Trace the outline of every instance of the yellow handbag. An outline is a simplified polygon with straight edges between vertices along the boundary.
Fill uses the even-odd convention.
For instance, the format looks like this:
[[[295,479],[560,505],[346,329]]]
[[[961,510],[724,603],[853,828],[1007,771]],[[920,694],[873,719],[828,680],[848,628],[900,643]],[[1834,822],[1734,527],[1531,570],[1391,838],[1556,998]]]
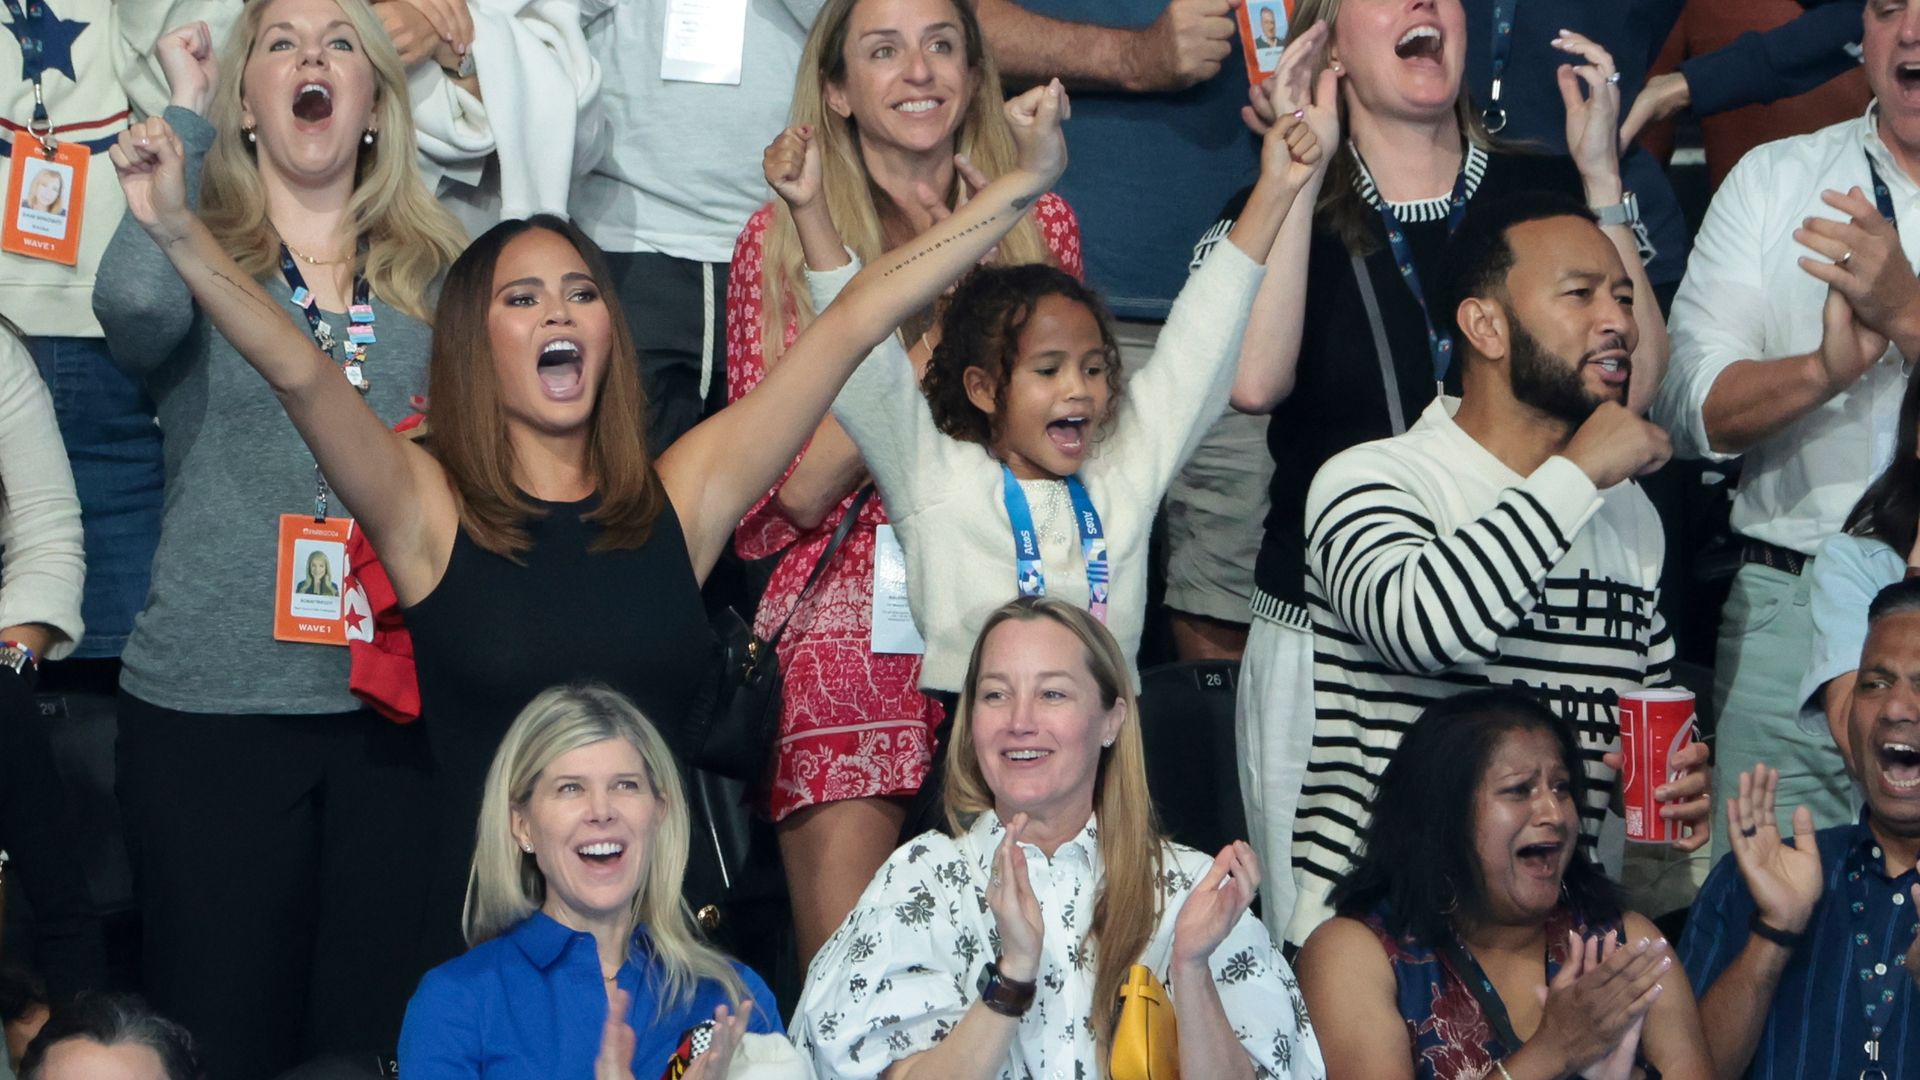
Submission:
[[[1126,983],[1120,988],[1121,1002],[1120,1016],[1115,1028],[1110,1063],[1110,1080],[1179,1080],[1178,1045],[1176,1015],[1165,989],[1146,965],[1131,965]]]

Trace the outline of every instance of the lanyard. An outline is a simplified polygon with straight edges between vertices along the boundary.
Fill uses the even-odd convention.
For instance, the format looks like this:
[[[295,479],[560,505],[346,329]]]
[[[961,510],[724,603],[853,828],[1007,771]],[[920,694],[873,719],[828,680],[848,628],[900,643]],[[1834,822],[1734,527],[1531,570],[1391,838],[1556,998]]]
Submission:
[[[1436,330],[1408,241],[1400,222],[1386,199],[1375,190],[1378,209],[1397,268],[1421,310],[1425,325],[1434,377],[1437,386],[1443,386],[1450,364],[1453,340],[1450,332]],[[1471,150],[1464,148],[1461,169],[1449,198],[1447,229],[1450,236],[1459,226],[1466,208],[1467,164]]]
[[[1889,190],[1869,155],[1867,161],[1877,208],[1884,219],[1897,228],[1898,224],[1897,216]]]
[[[1089,612],[1104,624],[1106,617],[1110,571],[1106,542],[1100,518],[1079,478],[1070,474],[1065,478],[1081,540],[1090,595]],[[1017,566],[1017,583],[1021,596],[1040,596],[1046,593],[1043,564],[1037,535],[1028,502],[1019,481],[1003,463],[1003,496],[1012,528]]]
[[[341,347],[343,373],[349,383],[364,397],[371,387],[363,369],[369,346],[376,342],[374,328],[375,316],[370,301],[370,286],[363,274],[355,274],[350,312],[349,340]],[[332,357],[337,345],[332,326],[321,315],[317,300],[306,284],[288,248],[282,243],[280,267],[294,303],[302,309],[314,341],[321,351]],[[322,471],[315,462],[314,520],[323,520],[328,516],[329,492]]]
[[[1489,102],[1481,115],[1489,133],[1499,133],[1507,125],[1508,115],[1501,103],[1504,70],[1510,57],[1514,14],[1517,0],[1495,0],[1493,8],[1493,26],[1490,49],[1491,83]]]
[[[46,107],[42,76],[49,67],[66,71],[70,79],[74,78],[71,50],[73,39],[86,24],[61,21],[57,16],[50,16],[42,0],[1,0],[10,18],[9,28],[20,47],[24,77],[32,84],[34,107],[27,129],[28,134],[40,141],[44,152],[51,158],[55,150],[50,118]]]
[[[1911,980],[1898,962],[1890,966],[1883,962],[1873,967],[1862,967],[1853,981],[1869,1032],[1864,1048],[1870,1064],[1859,1073],[1860,1080],[1888,1080],[1888,1075],[1880,1065],[1880,1043],[1887,1026],[1895,1014],[1895,1006],[1902,992],[1908,992]],[[1847,872],[1849,909],[1857,928],[1866,922],[1869,896],[1867,871],[1857,867]],[[1890,925],[1886,928],[1895,940],[1880,943],[1884,952],[1898,959],[1904,951],[1897,947],[1898,936]],[[1868,949],[1874,946],[1871,932],[1856,928],[1854,944],[1857,948]],[[1897,891],[1903,888],[1896,879],[1893,886]]]

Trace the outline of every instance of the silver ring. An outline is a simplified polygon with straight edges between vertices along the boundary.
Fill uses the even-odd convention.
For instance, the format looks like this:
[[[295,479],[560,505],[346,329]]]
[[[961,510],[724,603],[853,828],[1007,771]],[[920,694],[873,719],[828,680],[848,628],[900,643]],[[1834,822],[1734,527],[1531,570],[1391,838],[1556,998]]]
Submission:
[[[1609,85],[1617,85],[1621,78],[1620,72],[1616,71],[1611,73],[1607,76],[1606,81]]]
[[[1836,260],[1835,265],[1841,267],[1846,267],[1855,253],[1851,250],[1847,250],[1840,258]]]

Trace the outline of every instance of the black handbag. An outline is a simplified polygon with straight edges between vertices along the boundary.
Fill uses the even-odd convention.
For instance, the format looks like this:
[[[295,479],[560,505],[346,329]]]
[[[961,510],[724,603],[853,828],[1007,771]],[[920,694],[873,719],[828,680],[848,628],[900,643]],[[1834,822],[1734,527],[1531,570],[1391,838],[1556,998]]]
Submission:
[[[762,640],[753,635],[750,624],[729,606],[709,620],[717,641],[716,671],[703,709],[696,709],[696,728],[691,734],[689,759],[695,768],[754,785],[766,780],[780,723],[782,676],[776,649],[786,630],[841,547],[874,489],[868,484],[855,498],[814,566],[792,608],[769,638]]]

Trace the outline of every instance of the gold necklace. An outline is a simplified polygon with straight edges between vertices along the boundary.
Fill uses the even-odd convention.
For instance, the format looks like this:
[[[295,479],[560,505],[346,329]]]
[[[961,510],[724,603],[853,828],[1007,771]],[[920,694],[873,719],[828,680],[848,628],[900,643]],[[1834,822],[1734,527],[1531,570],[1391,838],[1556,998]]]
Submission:
[[[332,260],[318,260],[297,250],[283,238],[282,243],[292,255],[311,266],[335,266],[347,261],[346,257],[337,258]]]

